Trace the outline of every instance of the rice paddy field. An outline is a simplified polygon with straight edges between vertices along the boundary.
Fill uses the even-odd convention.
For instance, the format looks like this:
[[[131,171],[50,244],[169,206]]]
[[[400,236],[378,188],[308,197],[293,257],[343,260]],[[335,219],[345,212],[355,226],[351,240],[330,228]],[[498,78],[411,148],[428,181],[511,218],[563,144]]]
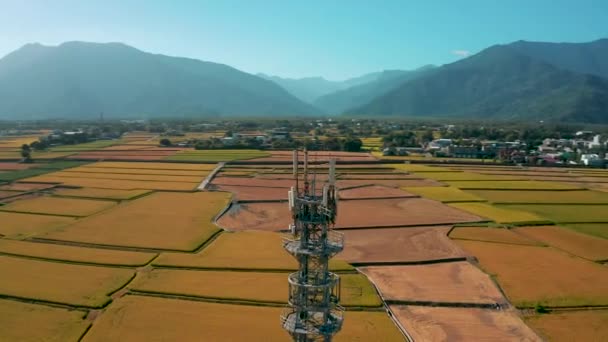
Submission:
[[[293,184],[290,151],[217,150],[203,151],[157,147],[162,136],[136,131],[117,141],[61,147],[64,159],[23,164],[0,161],[0,231],[0,341],[41,341],[175,340],[188,341],[291,340],[278,323],[287,301],[287,275],[297,270],[297,261],[282,248],[292,218],[286,201],[287,191]],[[341,305],[346,307],[344,326],[334,341],[406,341],[409,335],[417,341],[472,340],[562,341],[578,337],[582,340],[605,340],[605,308],[608,304],[608,225],[608,196],[601,189],[606,171],[548,168],[524,168],[495,165],[424,165],[414,158],[411,163],[382,164],[372,153],[320,152],[310,153],[316,163],[337,157],[340,197],[336,229],[344,235],[345,249],[330,261],[330,269],[341,276]],[[219,161],[228,161],[202,190],[199,186],[217,167]],[[328,178],[326,166],[314,165],[319,183]],[[539,304],[548,308],[549,314],[533,313]],[[86,164],[66,157],[95,161]],[[178,142],[186,137],[168,137]]]

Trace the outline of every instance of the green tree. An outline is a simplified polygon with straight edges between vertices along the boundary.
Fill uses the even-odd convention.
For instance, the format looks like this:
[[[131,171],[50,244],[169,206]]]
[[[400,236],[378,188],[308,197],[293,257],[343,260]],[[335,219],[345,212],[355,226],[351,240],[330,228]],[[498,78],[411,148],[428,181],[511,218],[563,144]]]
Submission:
[[[165,138],[164,138],[160,140],[160,145],[164,147],[168,147],[172,145],[171,141],[169,139]]]
[[[31,149],[29,145],[25,144],[23,144],[21,148],[21,155],[23,159],[24,162],[28,163],[32,161],[31,154]]]

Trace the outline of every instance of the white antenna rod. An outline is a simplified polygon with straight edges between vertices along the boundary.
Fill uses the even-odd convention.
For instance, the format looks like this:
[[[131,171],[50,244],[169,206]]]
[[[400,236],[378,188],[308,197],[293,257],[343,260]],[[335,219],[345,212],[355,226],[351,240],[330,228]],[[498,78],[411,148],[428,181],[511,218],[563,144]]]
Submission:
[[[329,171],[329,184],[331,185],[335,185],[336,179],[336,161],[333,157],[329,162],[330,166]]]

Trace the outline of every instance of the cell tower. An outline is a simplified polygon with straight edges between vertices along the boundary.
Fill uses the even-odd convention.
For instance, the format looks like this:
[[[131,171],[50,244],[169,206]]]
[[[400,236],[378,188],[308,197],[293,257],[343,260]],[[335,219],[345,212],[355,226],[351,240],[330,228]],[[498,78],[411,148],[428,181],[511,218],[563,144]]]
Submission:
[[[343,250],[344,242],[343,234],[330,229],[336,220],[338,199],[335,183],[335,160],[329,160],[329,180],[322,188],[322,192],[316,192],[316,172],[309,180],[308,159],[308,152],[304,149],[303,188],[300,188],[300,166],[298,160],[298,151],[293,152],[293,170],[295,185],[289,192],[289,206],[294,222],[289,228],[294,238],[284,240],[284,248],[299,261],[298,271],[288,276],[289,288],[289,307],[281,317],[282,327],[298,342],[321,341],[329,342],[342,326],[344,309],[339,305],[340,291],[340,279],[338,275],[328,271],[328,260]]]

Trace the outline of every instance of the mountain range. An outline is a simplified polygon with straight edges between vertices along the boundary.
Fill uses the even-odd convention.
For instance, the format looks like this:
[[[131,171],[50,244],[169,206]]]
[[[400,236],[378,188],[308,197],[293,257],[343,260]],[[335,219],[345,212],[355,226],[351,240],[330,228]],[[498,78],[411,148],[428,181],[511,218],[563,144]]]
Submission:
[[[292,79],[260,74],[252,75],[226,65],[191,59],[147,53],[120,43],[100,43],[69,42],[53,47],[30,43],[0,59],[0,119],[95,118],[102,112],[107,117],[128,118],[202,116],[207,117],[260,116],[304,116],[337,115],[424,117],[487,118],[502,120],[545,120],[598,123],[608,123],[608,38],[586,43],[552,43],[519,41],[509,44],[492,46],[472,56],[438,67],[430,65],[413,70],[385,70],[342,81],[332,81],[319,77]]]

